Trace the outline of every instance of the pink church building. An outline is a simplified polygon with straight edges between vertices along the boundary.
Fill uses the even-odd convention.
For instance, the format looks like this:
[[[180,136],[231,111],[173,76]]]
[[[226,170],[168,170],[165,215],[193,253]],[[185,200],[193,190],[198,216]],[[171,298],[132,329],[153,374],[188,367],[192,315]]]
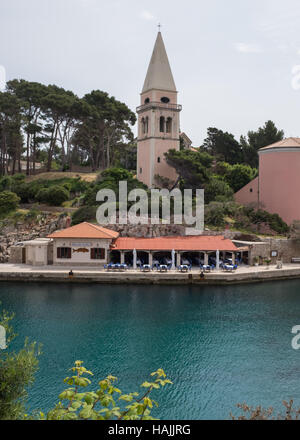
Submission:
[[[175,182],[177,177],[175,170],[166,163],[164,155],[168,150],[173,149],[179,150],[180,146],[180,122],[179,117],[182,107],[177,104],[177,92],[161,32],[159,32],[156,41],[141,95],[141,105],[137,108],[138,120],[137,178],[151,188],[157,185],[155,177],[158,175]]]
[[[300,138],[296,138],[290,137],[259,150],[259,176],[235,194],[235,200],[241,204],[263,209],[271,213],[277,213],[287,224],[291,224],[295,220],[300,220]]]

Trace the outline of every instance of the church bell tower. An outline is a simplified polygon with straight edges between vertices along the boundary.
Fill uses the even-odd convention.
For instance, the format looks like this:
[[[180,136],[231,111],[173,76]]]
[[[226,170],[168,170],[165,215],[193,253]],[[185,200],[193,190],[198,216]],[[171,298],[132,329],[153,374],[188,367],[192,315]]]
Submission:
[[[179,150],[180,146],[179,131],[180,133],[180,123],[179,116],[182,107],[177,104],[177,92],[161,32],[159,30],[143,88],[141,95],[141,105],[137,108],[138,120],[137,167],[137,178],[151,188],[158,186],[155,178],[157,175],[175,182],[177,177],[175,170],[166,163],[164,155],[168,150],[173,149]]]

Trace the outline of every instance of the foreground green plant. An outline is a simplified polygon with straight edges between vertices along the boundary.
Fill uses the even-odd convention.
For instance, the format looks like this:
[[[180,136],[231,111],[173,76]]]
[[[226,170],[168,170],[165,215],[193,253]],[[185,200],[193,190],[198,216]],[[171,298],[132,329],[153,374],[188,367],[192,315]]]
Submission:
[[[25,414],[25,406],[27,398],[27,390],[28,386],[32,385],[38,366],[38,357],[40,353],[40,348],[34,343],[30,343],[26,340],[23,348],[19,351],[4,351],[0,350],[0,420],[15,420],[27,418]],[[3,310],[0,314],[0,325],[4,327],[6,331],[6,343],[8,348],[16,336],[11,325],[11,321],[14,316]]]
[[[74,367],[70,369],[75,375],[65,378],[64,382],[71,386],[59,395],[60,400],[56,406],[46,414],[41,413],[40,418],[44,420],[129,420],[155,420],[151,416],[151,411],[154,405],[158,406],[157,402],[150,398],[151,392],[155,389],[159,389],[172,382],[166,378],[165,372],[161,369],[151,374],[152,382],[145,382],[140,386],[145,389],[143,393],[133,392],[129,394],[124,394],[115,385],[117,378],[111,375],[99,382],[99,388],[95,391],[79,391],[91,385],[91,380],[86,376],[93,376],[93,373],[85,368],[82,361],[76,361]],[[128,404],[121,408],[124,402]]]

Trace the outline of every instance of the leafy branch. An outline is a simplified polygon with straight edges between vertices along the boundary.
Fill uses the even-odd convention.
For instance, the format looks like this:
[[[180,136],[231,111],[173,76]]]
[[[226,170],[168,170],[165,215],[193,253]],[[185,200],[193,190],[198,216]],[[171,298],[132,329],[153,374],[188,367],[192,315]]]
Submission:
[[[161,368],[151,374],[152,382],[145,382],[140,386],[145,389],[144,393],[133,392],[129,394],[123,394],[121,390],[115,386],[117,378],[111,375],[102,380],[98,383],[99,387],[96,391],[81,391],[91,385],[91,380],[86,376],[93,376],[93,373],[85,368],[82,361],[76,361],[74,367],[70,368],[74,374],[63,381],[72,387],[63,391],[59,396],[60,400],[56,406],[46,414],[40,412],[40,418],[44,420],[155,420],[150,416],[154,405],[158,407],[158,403],[150,397],[151,393],[154,389],[159,389],[172,382],[166,377],[165,373]],[[125,408],[121,408],[122,401],[128,403]]]

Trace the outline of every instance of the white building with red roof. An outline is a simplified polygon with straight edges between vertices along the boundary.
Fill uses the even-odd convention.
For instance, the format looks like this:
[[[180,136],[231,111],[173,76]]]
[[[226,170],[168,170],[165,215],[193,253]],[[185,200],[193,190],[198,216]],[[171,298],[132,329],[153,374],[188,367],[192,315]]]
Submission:
[[[189,253],[195,255],[205,263],[207,264],[210,255],[216,255],[217,250],[225,255],[230,253],[234,259],[235,254],[238,250],[231,240],[227,239],[223,236],[208,236],[204,235],[196,236],[179,236],[171,237],[167,236],[151,238],[120,237],[118,232],[90,223],[86,222],[55,232],[48,236],[52,243],[53,249],[53,265],[86,266],[103,265],[113,260],[117,260],[121,264],[132,260],[133,253],[136,251],[139,257],[145,263],[152,265],[153,261],[159,255],[163,258],[169,259],[172,253],[175,253],[177,264],[181,264],[181,258]]]
[[[21,263],[33,266],[45,266],[49,265],[75,267],[102,267],[109,262],[132,265],[134,257],[141,264],[147,264],[151,266],[157,261],[173,261],[178,266],[188,260],[203,264],[208,264],[211,258],[216,258],[217,253],[222,259],[229,258],[234,262],[239,250],[231,240],[221,235],[175,236],[164,236],[151,238],[135,237],[121,237],[117,231],[91,223],[86,222],[52,233],[46,238],[38,239],[18,244],[14,250],[14,263]]]
[[[119,235],[117,232],[88,222],[86,222],[55,232],[48,236],[48,238],[53,240],[53,265],[61,265],[66,264],[91,266],[95,265],[104,264],[109,260],[109,255],[111,244]]]

